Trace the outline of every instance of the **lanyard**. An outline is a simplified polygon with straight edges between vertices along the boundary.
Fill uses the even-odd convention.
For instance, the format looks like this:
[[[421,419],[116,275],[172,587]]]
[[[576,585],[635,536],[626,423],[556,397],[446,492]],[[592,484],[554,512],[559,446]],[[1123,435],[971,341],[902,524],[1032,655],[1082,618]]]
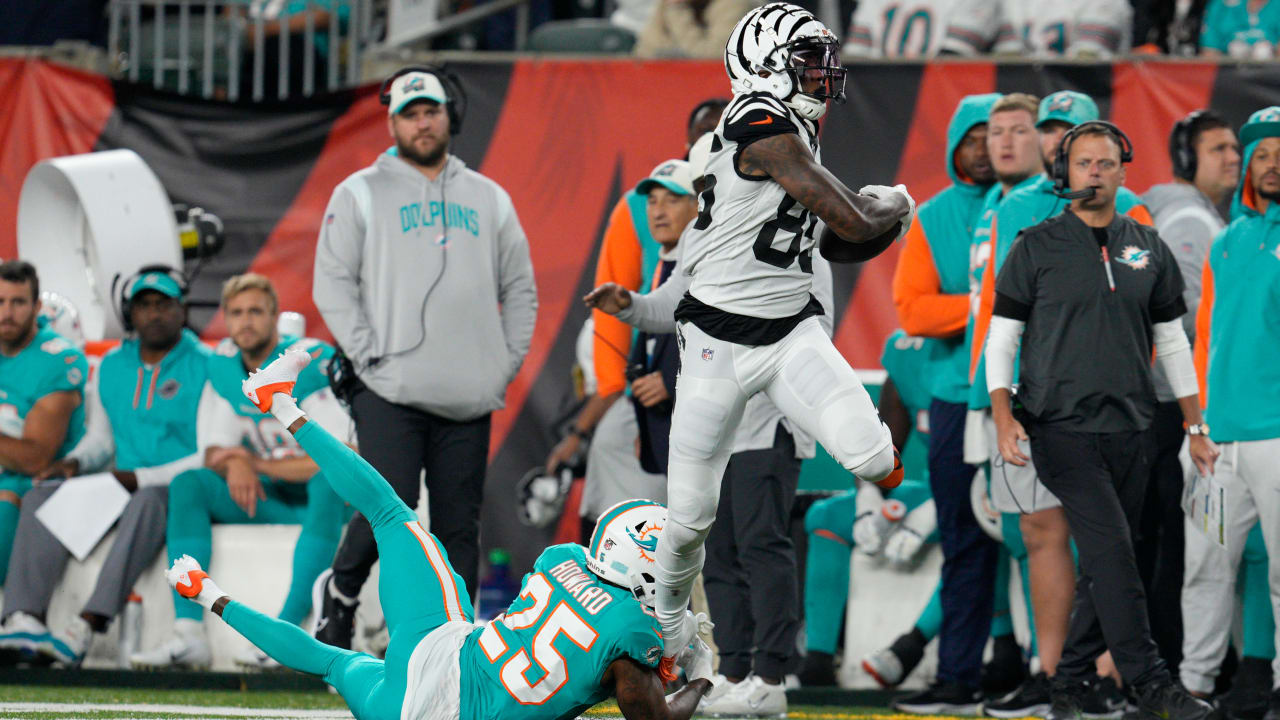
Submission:
[[[1105,245],[1101,247],[1101,258],[1106,274],[1110,291],[1114,293],[1116,288],[1113,272],[1110,264],[1109,255]]]

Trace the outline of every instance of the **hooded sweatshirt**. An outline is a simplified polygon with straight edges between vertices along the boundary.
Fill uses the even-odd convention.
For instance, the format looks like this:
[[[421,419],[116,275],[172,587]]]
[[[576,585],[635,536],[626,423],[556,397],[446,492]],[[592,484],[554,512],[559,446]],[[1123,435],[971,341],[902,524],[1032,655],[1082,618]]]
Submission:
[[[1169,248],[1178,264],[1185,283],[1184,298],[1188,311],[1182,318],[1184,329],[1189,339],[1194,342],[1196,316],[1201,294],[1201,280],[1204,262],[1211,242],[1224,226],[1223,220],[1210,200],[1192,184],[1185,182],[1176,182],[1153,186],[1141,198],[1149,209],[1161,238]],[[1176,400],[1161,365],[1157,363],[1152,374],[1157,397],[1161,403]]]
[[[1204,268],[1195,346],[1196,371],[1202,385],[1200,397],[1206,404],[1205,417],[1215,442],[1255,441],[1280,437],[1280,203],[1271,202],[1265,213],[1259,213],[1250,175],[1250,162],[1260,140],[1247,144],[1242,165],[1242,178],[1232,203],[1232,222],[1212,242]]]
[[[1045,173],[1026,181],[1008,194],[996,211],[992,221],[990,236],[993,242],[989,250],[989,258],[984,267],[976,296],[975,327],[980,331],[973,334],[969,351],[969,367],[972,384],[968,397],[970,409],[983,409],[991,407],[985,375],[985,343],[994,305],[995,279],[1018,235],[1021,231],[1057,216],[1069,206],[1070,202],[1054,194],[1054,181]],[[1138,195],[1123,186],[1117,189],[1115,201],[1117,213],[1127,216],[1144,225],[1153,225],[1151,217]],[[1019,364],[1015,363],[1015,386]]]
[[[960,102],[949,124],[945,163],[952,185],[938,193],[920,207],[906,236],[906,242],[893,278],[893,297],[902,329],[909,335],[935,338],[928,367],[928,387],[933,398],[954,403],[965,402],[968,384],[964,337],[968,316],[968,269],[970,243],[989,185],[979,185],[962,175],[955,162],[956,151],[966,134],[975,126],[987,122],[990,109],[1000,94],[969,95]]]
[[[467,168],[460,159],[450,156],[442,173],[433,181],[390,152],[381,154],[373,165],[348,177],[334,190],[323,222],[316,251],[312,298],[338,343],[354,363],[358,376],[371,390],[387,400],[458,421],[472,420],[503,406],[506,387],[518,371],[531,342],[537,306],[533,272],[526,238],[508,194],[495,182]]]

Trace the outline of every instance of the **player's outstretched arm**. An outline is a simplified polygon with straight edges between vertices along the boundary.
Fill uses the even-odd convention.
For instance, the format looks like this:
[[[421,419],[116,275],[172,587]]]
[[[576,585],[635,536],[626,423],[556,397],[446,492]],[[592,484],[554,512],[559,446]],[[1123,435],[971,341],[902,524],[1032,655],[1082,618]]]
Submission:
[[[704,678],[696,679],[672,695],[669,702],[663,693],[662,684],[656,672],[624,656],[612,662],[606,671],[603,684],[613,683],[616,698],[623,716],[628,720],[686,720],[692,716],[700,700],[712,687],[711,682]]]
[[[816,215],[843,240],[850,243],[863,243],[878,237],[890,230],[910,212],[910,202],[904,194],[895,192],[876,197],[855,193],[816,161],[799,136],[793,133],[784,133],[766,137],[751,143],[741,152],[738,169],[745,175],[768,176],[780,184],[790,196]]]

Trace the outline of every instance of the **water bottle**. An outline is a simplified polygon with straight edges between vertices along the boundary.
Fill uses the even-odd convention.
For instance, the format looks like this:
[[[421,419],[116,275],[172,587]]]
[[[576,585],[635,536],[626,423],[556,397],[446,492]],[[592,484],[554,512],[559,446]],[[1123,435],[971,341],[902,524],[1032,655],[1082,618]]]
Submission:
[[[119,658],[121,667],[129,668],[129,656],[140,649],[143,626],[143,614],[142,597],[135,591],[131,591],[121,615],[119,643]]]
[[[504,612],[515,598],[517,593],[510,576],[510,555],[504,548],[494,548],[489,555],[488,571],[480,584],[478,599],[477,618],[486,621]]]

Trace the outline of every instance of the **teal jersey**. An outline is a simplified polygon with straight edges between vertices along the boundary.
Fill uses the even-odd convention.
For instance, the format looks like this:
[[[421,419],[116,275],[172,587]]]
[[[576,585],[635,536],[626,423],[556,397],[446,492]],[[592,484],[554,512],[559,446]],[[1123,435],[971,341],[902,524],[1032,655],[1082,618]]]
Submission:
[[[138,339],[128,338],[105,355],[99,367],[99,393],[105,411],[111,423],[116,449],[115,465],[117,469],[128,471],[165,464],[197,452],[196,419],[200,397],[208,375],[208,362],[211,352],[190,330],[184,329],[177,345],[155,366],[146,365],[140,360]]]
[[[904,404],[913,416],[929,409],[932,397],[928,383],[928,374],[931,353],[936,342],[932,339],[910,336],[900,329],[894,331],[887,340],[880,360],[888,375],[893,381]]]
[[[73,391],[79,393],[81,401],[71,413],[63,443],[57,451],[56,458],[60,459],[77,444],[85,433],[84,388],[88,373],[88,365],[85,355],[69,341],[47,328],[39,328],[28,345],[11,358],[0,354],[0,434],[16,438],[22,438],[26,418],[32,407],[40,400],[51,393]]]
[[[262,458],[291,457],[302,453],[294,437],[273,416],[261,412],[245,398],[241,390],[241,383],[249,376],[240,349],[229,339],[224,339],[215,349],[208,361],[208,381],[218,395],[227,401],[235,414],[241,433],[241,445]],[[315,392],[329,387],[328,367],[334,353],[333,347],[317,339],[283,336],[266,361],[264,366],[292,348],[304,349],[312,356],[312,360],[299,376],[292,395],[301,404]]]
[[[978,310],[976,300],[982,293],[982,276],[987,262],[994,262],[993,276],[998,275],[1019,232],[1057,216],[1069,206],[1069,202],[1053,193],[1055,183],[1046,175],[1039,175],[1020,184],[990,208],[982,238],[975,232],[974,249],[971,253],[971,313],[966,342],[970,349],[972,379],[969,401],[970,408],[979,409],[990,407],[990,400],[985,377],[985,337],[976,339],[980,347],[973,348],[974,313]],[[1150,215],[1138,195],[1127,188],[1119,187],[1116,196],[1116,211],[1145,224],[1151,224]],[[1013,383],[1017,384],[1019,363],[1015,360]],[[979,249],[979,241],[990,243]]]
[[[612,662],[626,656],[646,667],[656,669],[662,657],[663,642],[658,621],[627,590],[605,583],[585,567],[586,549],[573,543],[547,547],[523,581],[520,595],[506,612],[469,637],[460,652],[460,717],[471,719],[521,718],[526,720],[573,718],[612,695],[612,688],[602,685],[603,674]]]
[[[1237,58],[1269,59],[1273,57],[1275,46],[1280,43],[1280,2],[1265,2],[1256,14],[1248,11],[1249,0],[1210,0],[1201,28],[1200,45]]]

